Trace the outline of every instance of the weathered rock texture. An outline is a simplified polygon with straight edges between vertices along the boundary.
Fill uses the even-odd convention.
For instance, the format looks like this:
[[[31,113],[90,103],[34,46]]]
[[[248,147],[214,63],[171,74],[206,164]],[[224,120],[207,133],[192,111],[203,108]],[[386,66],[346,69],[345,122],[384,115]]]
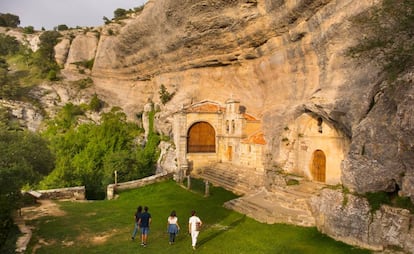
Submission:
[[[282,130],[305,112],[321,117],[345,136],[350,143],[341,167],[341,182],[352,191],[360,193],[382,191],[399,191],[400,195],[409,196],[414,202],[414,155],[414,93],[411,74],[407,74],[391,86],[385,83],[375,63],[355,61],[346,55],[347,49],[355,43],[362,33],[350,22],[351,18],[379,2],[375,0],[206,0],[202,1],[182,0],[149,0],[142,13],[122,24],[113,24],[102,28],[96,50],[94,66],[92,70],[96,91],[105,102],[122,107],[130,118],[143,111],[144,105],[150,100],[159,103],[159,91],[161,84],[176,95],[163,107],[157,117],[157,128],[165,134],[171,135],[171,114],[186,104],[204,100],[211,100],[221,103],[232,97],[239,99],[250,113],[261,119],[267,145],[264,165],[270,177],[277,168],[284,168],[279,159]],[[332,194],[332,198],[319,203],[329,206],[329,202],[337,202],[332,211],[322,205],[314,205],[315,214],[329,214],[319,228],[324,232],[347,242],[377,248],[383,243],[400,246],[412,252],[410,239],[405,245],[393,240],[385,233],[378,237],[368,233],[376,232],[373,227],[387,224],[375,219],[371,222],[367,202],[354,197],[349,198],[352,206],[341,208],[342,199]],[[92,41],[88,43],[72,43],[68,56],[83,51],[94,52],[96,48],[82,45],[95,45]]]
[[[413,76],[409,72],[392,85],[385,83],[376,64],[368,61],[359,62],[346,56],[347,49],[355,43],[362,33],[350,22],[351,18],[379,2],[376,0],[149,0],[141,14],[120,23],[99,28],[99,37],[77,34],[69,46],[63,40],[57,58],[67,68],[62,72],[70,79],[80,78],[78,69],[69,67],[71,62],[95,59],[91,74],[94,80],[93,92],[110,105],[122,107],[131,119],[141,112],[149,99],[158,104],[160,86],[164,85],[170,93],[175,92],[175,96],[166,105],[162,105],[156,120],[158,130],[171,136],[171,115],[185,104],[205,100],[210,100],[222,103],[231,97],[239,99],[249,112],[262,120],[264,133],[267,144],[264,161],[268,176],[273,176],[276,169],[286,167],[279,162],[282,130],[305,112],[313,114],[333,126],[347,138],[350,144],[341,168],[341,182],[351,190],[360,193],[380,191],[399,191],[400,195],[409,196],[414,202],[414,89],[412,84]],[[348,198],[353,205],[342,208],[340,196],[333,195],[315,206],[315,214],[327,214],[320,223],[320,230],[348,242],[377,247],[383,243],[400,246],[412,252],[412,232],[405,245],[386,234],[374,238],[366,232],[376,232],[372,227],[383,227],[386,223],[369,221],[370,216],[366,202],[355,197]],[[336,204],[330,212],[329,202]],[[407,232],[401,224],[401,232]],[[381,211],[385,217],[388,211]]]
[[[372,249],[381,250],[385,247],[397,247],[414,254],[414,231],[413,227],[414,219],[414,215],[410,214],[408,210],[386,206],[383,206],[378,210],[371,214],[370,207],[366,199],[349,194],[345,194],[339,191],[325,189],[319,197],[314,197],[311,202],[312,211],[315,218],[318,229],[336,239],[352,245],[356,245]]]

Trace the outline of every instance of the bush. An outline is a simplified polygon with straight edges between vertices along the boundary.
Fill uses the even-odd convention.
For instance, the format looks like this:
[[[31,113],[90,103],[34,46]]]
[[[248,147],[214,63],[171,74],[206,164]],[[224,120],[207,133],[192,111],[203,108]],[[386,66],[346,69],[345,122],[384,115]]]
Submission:
[[[166,89],[166,87],[162,84],[161,84],[159,93],[160,97],[159,97],[163,105],[164,105],[169,101],[170,101],[175,94],[175,92],[171,93],[169,93]]]
[[[57,76],[57,72],[53,69],[48,72],[47,79],[51,81],[55,81],[59,80]]]
[[[103,103],[98,97],[96,93],[95,93],[92,98],[89,104],[89,109],[93,111],[98,112],[102,109],[103,105]]]
[[[26,34],[33,34],[35,31],[33,26],[27,26],[23,28],[23,32]]]

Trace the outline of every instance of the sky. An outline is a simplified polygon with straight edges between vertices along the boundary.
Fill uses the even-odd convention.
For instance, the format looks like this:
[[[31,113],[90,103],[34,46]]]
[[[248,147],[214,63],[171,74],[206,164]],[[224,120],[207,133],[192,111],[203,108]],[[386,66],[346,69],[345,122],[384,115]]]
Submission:
[[[64,24],[69,27],[84,26],[100,26],[104,24],[103,16],[112,19],[114,15],[114,11],[118,8],[126,9],[126,10],[143,5],[148,1],[146,0],[0,0],[0,13],[11,13],[20,17],[20,27],[33,26],[36,30],[40,30],[43,26],[46,30],[51,30],[59,25]]]

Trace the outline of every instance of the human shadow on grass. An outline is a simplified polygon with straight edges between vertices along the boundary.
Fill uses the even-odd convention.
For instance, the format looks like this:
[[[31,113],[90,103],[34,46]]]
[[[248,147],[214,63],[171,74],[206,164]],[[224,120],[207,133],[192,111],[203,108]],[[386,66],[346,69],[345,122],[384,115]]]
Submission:
[[[230,229],[235,227],[246,220],[246,215],[245,215],[239,219],[236,220],[227,226],[222,229],[220,229],[205,237],[204,237],[197,242],[197,245],[200,246],[204,245],[204,244],[222,234]]]

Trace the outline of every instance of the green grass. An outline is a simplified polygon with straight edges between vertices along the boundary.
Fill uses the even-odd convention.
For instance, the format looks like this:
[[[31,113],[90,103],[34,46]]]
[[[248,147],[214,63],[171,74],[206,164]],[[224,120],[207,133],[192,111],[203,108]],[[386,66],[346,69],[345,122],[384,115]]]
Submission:
[[[235,195],[220,188],[210,187],[210,197],[203,197],[202,190],[196,191],[189,191],[172,181],[168,181],[151,185],[134,190],[122,192],[117,200],[79,203],[75,202],[58,202],[67,215],[60,217],[44,217],[31,222],[35,227],[28,253],[32,253],[35,247],[35,254],[48,253],[57,253],[61,254],[70,253],[146,253],[151,254],[174,253],[194,253],[191,248],[191,240],[187,233],[187,224],[191,209],[196,209],[204,224],[198,240],[198,248],[195,253],[232,254],[255,253],[369,253],[369,251],[358,249],[341,243],[321,234],[314,228],[306,228],[281,224],[268,225],[257,222],[241,214],[226,209],[222,207],[223,202],[235,198]],[[130,237],[133,229],[133,215],[138,205],[148,206],[153,220],[149,237],[148,245],[145,249],[139,245],[139,241],[131,241]],[[169,245],[166,230],[167,218],[172,209],[177,211],[181,230],[174,245]],[[106,237],[106,241],[94,242],[94,237]],[[39,247],[34,246],[40,241],[47,242]],[[198,187],[197,181],[192,181],[193,185]]]

